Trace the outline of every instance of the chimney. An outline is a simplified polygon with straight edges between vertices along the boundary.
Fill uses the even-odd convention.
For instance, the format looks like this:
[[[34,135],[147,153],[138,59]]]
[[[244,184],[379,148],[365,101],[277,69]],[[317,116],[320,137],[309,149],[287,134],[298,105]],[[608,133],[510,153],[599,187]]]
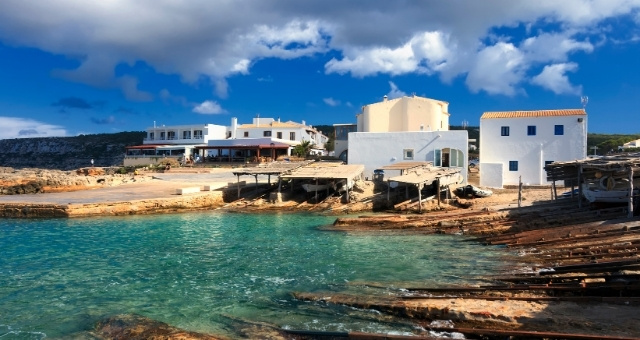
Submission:
[[[302,125],[306,126],[306,123],[303,119],[302,124]]]
[[[384,95],[383,100],[385,103],[388,99],[388,96],[386,95]]]
[[[237,124],[237,119],[236,117],[232,117],[231,120],[231,126],[230,128],[231,132],[231,136],[230,138],[234,139],[236,138]]]

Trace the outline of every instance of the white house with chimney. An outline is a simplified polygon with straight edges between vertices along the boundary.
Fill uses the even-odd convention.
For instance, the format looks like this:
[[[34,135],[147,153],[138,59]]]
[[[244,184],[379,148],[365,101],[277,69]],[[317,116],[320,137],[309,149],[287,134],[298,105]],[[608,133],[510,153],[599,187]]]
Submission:
[[[413,95],[389,100],[385,95],[383,101],[364,106],[361,113],[357,115],[357,132],[348,133],[348,149],[347,153],[348,163],[365,165],[365,176],[373,177],[373,171],[383,166],[405,161],[425,161],[432,162],[434,166],[466,169],[468,161],[468,134],[466,130],[449,131],[449,115],[447,102]],[[461,171],[466,184],[467,171]]]
[[[546,177],[545,165],[557,161],[572,161],[586,158],[587,152],[587,117],[585,109],[567,109],[565,110],[515,111],[503,112],[485,112],[480,118],[480,185],[495,188],[501,188],[506,185],[518,185],[520,178],[524,185],[548,185]]]

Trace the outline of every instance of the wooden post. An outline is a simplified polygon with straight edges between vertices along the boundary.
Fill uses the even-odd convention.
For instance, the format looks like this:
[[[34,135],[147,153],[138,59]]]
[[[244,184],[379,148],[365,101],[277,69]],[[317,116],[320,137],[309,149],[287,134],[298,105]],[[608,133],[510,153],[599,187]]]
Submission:
[[[350,203],[349,187],[348,184],[348,177],[346,180],[346,191],[347,199],[347,203]]]
[[[258,190],[258,181],[257,179],[258,175],[254,175],[255,179],[255,191],[257,194]]]
[[[633,205],[633,177],[633,170],[632,166],[629,166],[628,170],[629,174],[628,176],[629,182],[629,192],[628,213],[628,217],[631,218],[634,216]]]
[[[281,193],[281,190],[282,180],[279,176],[278,183],[278,193]]]
[[[418,189],[419,205],[419,212],[422,212],[421,189],[421,183],[420,183],[417,185]]]
[[[390,182],[391,181],[387,180],[387,201],[390,201]]]
[[[272,175],[268,174],[268,182],[269,188],[271,183],[270,180],[270,176]]]
[[[240,187],[240,183],[239,179],[240,175],[238,173],[237,178],[237,197],[239,200],[240,196],[240,191],[241,191]]]
[[[441,202],[440,193],[440,178],[436,179],[436,193],[438,205],[439,207]]]
[[[557,196],[557,188],[555,182],[555,180],[553,180],[552,185],[554,193],[554,197],[557,202],[558,197]]]
[[[405,199],[409,199],[409,194],[408,185],[405,184]]]
[[[518,207],[521,207],[522,197],[522,185],[521,176],[519,176],[519,183],[518,200]]]
[[[582,192],[583,188],[582,183],[582,165],[580,162],[578,169],[578,207],[581,208],[582,208]]]
[[[319,202],[318,201],[318,195],[317,191],[318,187],[318,180],[316,177],[316,181],[315,184],[316,182],[315,193],[315,203]]]

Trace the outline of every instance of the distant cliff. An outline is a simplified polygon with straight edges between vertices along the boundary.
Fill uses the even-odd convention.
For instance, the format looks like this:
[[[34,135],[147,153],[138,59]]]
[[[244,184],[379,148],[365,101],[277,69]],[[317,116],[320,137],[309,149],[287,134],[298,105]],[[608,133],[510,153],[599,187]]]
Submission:
[[[123,163],[126,146],[142,144],[146,132],[121,132],[112,134],[83,135],[72,137],[20,138],[0,140],[0,166],[16,168],[34,168],[68,170],[91,166],[91,158],[96,166],[104,167],[109,166],[121,166]]]

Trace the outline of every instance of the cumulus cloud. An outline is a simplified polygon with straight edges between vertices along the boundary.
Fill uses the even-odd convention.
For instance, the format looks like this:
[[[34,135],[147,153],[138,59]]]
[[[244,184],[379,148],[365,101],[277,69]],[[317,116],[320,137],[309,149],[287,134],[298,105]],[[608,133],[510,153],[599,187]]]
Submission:
[[[531,83],[531,70],[550,65],[570,62],[573,53],[589,53],[599,46],[589,41],[614,41],[600,38],[608,34],[601,26],[620,16],[639,16],[640,0],[562,0],[517,1],[507,0],[470,1],[426,1],[404,2],[400,5],[386,1],[372,0],[364,7],[360,2],[335,0],[295,2],[274,0],[214,2],[203,0],[176,3],[170,0],[117,1],[100,4],[71,0],[48,1],[32,0],[4,0],[0,14],[0,41],[15,46],[32,47],[76,60],[80,64],[77,68],[54,71],[59,77],[97,87],[119,88],[128,99],[134,101],[152,101],[153,96],[139,88],[137,80],[130,76],[116,76],[115,69],[118,65],[132,65],[141,60],[155,72],[180,76],[185,83],[197,84],[204,76],[214,88],[214,95],[225,99],[230,93],[228,77],[250,74],[252,66],[266,58],[287,59],[332,56],[325,64],[325,72],[361,77],[383,74],[393,75],[416,74],[441,77],[444,82],[462,76],[472,91],[511,95],[518,92],[521,85]],[[522,25],[527,35],[522,42],[502,31]],[[499,66],[492,58],[513,64],[499,67],[496,75],[481,69],[483,65]],[[632,37],[640,36],[637,27],[631,27],[627,37],[618,37],[618,41],[633,41]],[[491,75],[485,85],[478,76]]]
[[[226,112],[217,102],[209,100],[208,100],[206,101],[205,101],[200,104],[196,105],[192,111],[196,113],[203,114],[221,114]]]
[[[563,63],[561,64],[557,64],[545,66],[542,72],[533,78],[531,82],[542,87],[552,91],[556,94],[569,94],[580,95],[582,92],[582,86],[573,86],[566,75],[567,72],[574,72],[578,69],[578,65],[575,63]]]
[[[324,98],[323,100],[325,103],[326,104],[333,107],[338,106],[342,103],[338,100],[332,99],[334,98],[328,97],[330,98]]]
[[[522,52],[511,43],[500,42],[495,45],[486,47],[479,52],[475,63],[470,70],[465,82],[472,92],[485,91],[490,94],[497,94],[514,95],[517,91],[516,85],[522,80],[526,66],[524,63],[525,58]]]
[[[400,90],[399,89],[396,84],[390,81],[389,80],[390,89],[389,93],[387,95],[389,99],[393,99],[398,98],[405,96],[406,96],[406,93]]]
[[[3,126],[3,129],[0,129],[0,139],[19,138],[44,137],[53,137],[66,136],[67,132],[63,127],[45,123],[34,120],[15,117],[0,116],[0,126]]]

